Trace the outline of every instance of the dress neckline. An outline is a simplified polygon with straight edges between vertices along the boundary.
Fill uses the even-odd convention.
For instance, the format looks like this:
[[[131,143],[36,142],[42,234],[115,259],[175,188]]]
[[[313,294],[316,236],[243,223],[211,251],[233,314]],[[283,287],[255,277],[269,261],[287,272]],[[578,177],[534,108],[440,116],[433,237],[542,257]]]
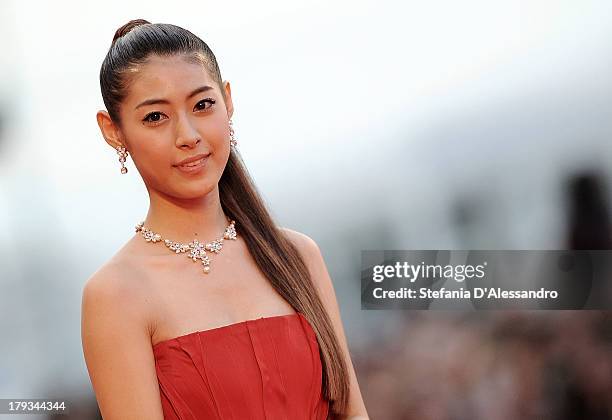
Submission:
[[[278,315],[261,317],[240,321],[233,323],[217,327],[207,329],[203,330],[199,330],[184,334],[160,341],[153,345],[152,344],[152,348],[155,349],[163,345],[177,340],[196,335],[210,333],[222,330],[234,328],[241,325],[258,321],[263,320],[272,320],[285,318],[289,318],[299,316],[304,316],[299,312],[293,312],[293,313]]]

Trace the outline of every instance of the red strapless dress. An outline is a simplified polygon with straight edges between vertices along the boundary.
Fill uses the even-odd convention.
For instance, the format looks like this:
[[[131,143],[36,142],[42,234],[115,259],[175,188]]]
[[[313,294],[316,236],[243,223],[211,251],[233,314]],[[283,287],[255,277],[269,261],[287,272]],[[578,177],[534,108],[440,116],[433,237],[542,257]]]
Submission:
[[[157,343],[153,348],[163,410],[165,419],[194,420],[198,419],[249,420],[265,419],[270,420],[327,419],[329,405],[322,395],[322,368],[316,336],[305,316],[297,312],[292,314],[260,318],[236,323],[208,330],[198,331]]]

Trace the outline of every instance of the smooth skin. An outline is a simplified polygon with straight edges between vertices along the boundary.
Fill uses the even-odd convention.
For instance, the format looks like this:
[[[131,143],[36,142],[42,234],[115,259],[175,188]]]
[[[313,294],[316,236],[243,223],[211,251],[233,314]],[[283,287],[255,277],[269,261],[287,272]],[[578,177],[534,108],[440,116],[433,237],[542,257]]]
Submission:
[[[210,275],[203,274],[200,263],[192,263],[186,256],[173,254],[161,243],[148,243],[135,233],[114,256],[89,278],[83,289],[81,331],[85,360],[102,416],[105,420],[132,419],[162,420],[163,416],[152,346],[159,342],[195,331],[201,331],[250,319],[294,313],[294,309],[276,292],[258,268],[242,238],[225,242],[223,250],[212,258]],[[230,84],[223,82],[226,99],[202,66],[177,55],[172,57],[153,56],[134,73],[128,94],[120,108],[121,126],[114,123],[106,111],[97,112],[97,121],[104,138],[114,150],[119,144],[126,147],[146,186],[151,201],[144,225],[175,241],[188,243],[195,238],[208,241],[221,235],[226,225],[226,218],[220,205],[218,183],[230,153],[228,122],[233,113]],[[349,419],[368,419],[367,413],[350,356],[333,285],[320,250],[316,243],[305,234],[283,228],[283,233],[294,243],[303,256],[339,339],[350,374]],[[173,165],[181,160],[202,153],[209,154],[203,171],[196,174],[184,174]],[[154,98],[165,102],[151,103]],[[203,85],[211,88],[198,91]]]

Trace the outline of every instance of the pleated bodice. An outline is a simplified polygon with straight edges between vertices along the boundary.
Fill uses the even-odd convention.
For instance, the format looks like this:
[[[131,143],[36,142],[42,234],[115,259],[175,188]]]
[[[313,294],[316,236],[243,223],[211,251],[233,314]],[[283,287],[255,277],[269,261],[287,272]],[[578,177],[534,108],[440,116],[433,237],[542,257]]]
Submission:
[[[208,330],[194,332],[157,343],[153,347],[156,368],[165,419],[193,420],[197,419],[252,420],[264,419],[271,420],[327,419],[328,403],[322,396],[322,368],[316,336],[308,320],[300,312],[289,314],[244,321]]]

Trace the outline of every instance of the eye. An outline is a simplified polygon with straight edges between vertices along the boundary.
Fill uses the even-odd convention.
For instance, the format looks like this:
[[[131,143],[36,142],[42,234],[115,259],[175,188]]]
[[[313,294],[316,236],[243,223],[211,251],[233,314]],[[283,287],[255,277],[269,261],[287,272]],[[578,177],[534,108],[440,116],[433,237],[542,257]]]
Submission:
[[[164,114],[158,111],[156,111],[148,114],[141,120],[145,123],[149,123],[152,125],[156,125],[155,123],[162,121],[162,117]],[[195,109],[198,110],[207,110],[211,108],[217,102],[211,98],[206,98],[196,104]],[[206,108],[206,103],[211,104]]]
[[[195,108],[199,110],[209,109],[217,102],[213,99],[211,98],[207,98],[201,101],[196,104]],[[206,102],[210,104],[210,106],[206,107],[205,106]]]
[[[150,123],[155,123],[161,121],[161,115],[163,115],[161,112],[157,111],[147,114],[143,119],[143,122]]]

